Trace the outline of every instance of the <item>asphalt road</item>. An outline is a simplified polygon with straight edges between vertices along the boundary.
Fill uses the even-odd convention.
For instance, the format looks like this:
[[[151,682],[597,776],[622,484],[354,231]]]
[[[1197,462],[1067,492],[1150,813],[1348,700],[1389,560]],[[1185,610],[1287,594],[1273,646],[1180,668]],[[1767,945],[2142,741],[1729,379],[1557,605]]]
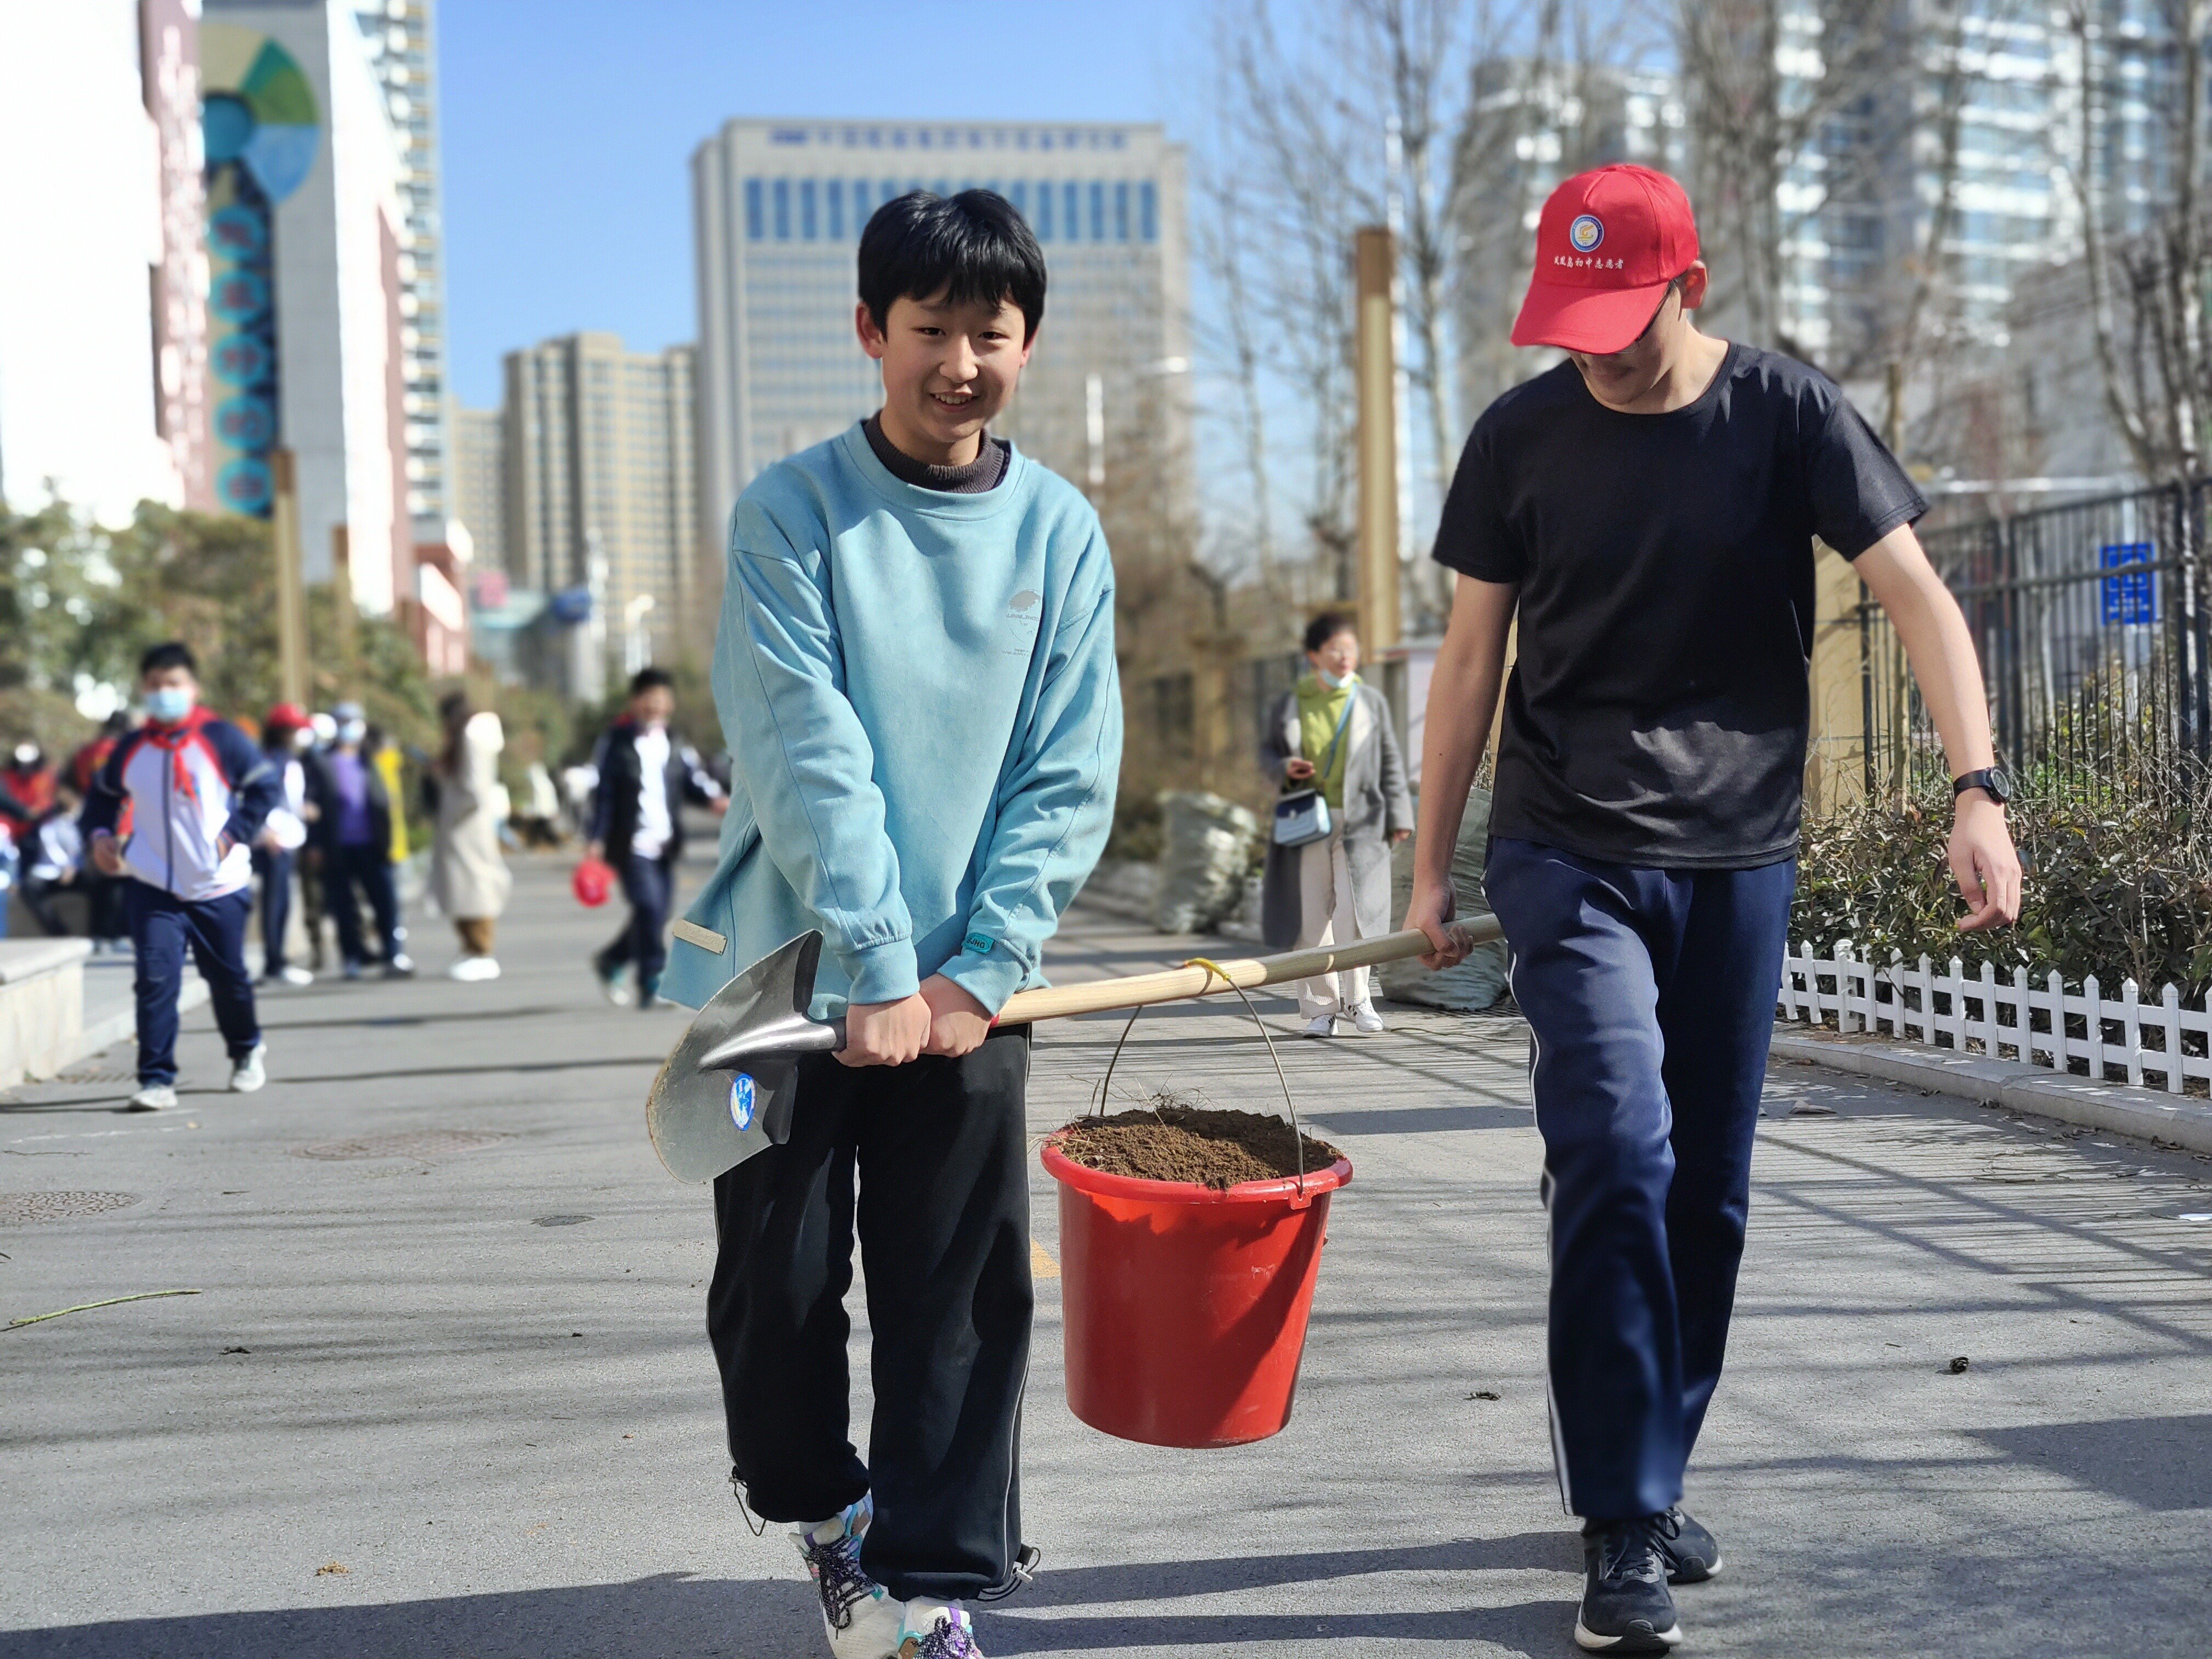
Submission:
[[[271,1085],[251,1098],[220,1093],[221,1051],[204,1011],[187,1018],[184,1109],[158,1118],[119,1115],[128,1048],[0,1100],[0,1314],[13,1318],[143,1290],[197,1289],[0,1332],[0,1656],[414,1656],[793,1659],[825,1650],[789,1544],[748,1536],[730,1493],[702,1307],[712,1241],[705,1195],[664,1176],[641,1134],[641,1094],[682,1016],[609,1009],[581,964],[611,921],[568,902],[562,866],[522,866],[495,985],[326,983],[267,1000]],[[2195,1655],[2212,1626],[2212,1163],[1788,1066],[1773,1076],[1732,1360],[1693,1469],[1690,1504],[1723,1537],[1729,1570],[1680,1599],[1692,1654]],[[1040,1317],[1026,1426],[1026,1530],[1048,1559],[1035,1588],[978,1620],[989,1653],[1565,1655],[1578,1575],[1549,1465],[1540,1364],[1545,1273],[1522,1029],[1512,1018],[1405,1013],[1388,1038],[1282,1045],[1301,1106],[1350,1152],[1358,1178],[1335,1205],[1295,1422],[1273,1441],[1202,1455],[1129,1446],[1081,1426],[1062,1402],[1054,1199],[1037,1176]],[[1123,1062],[1126,1080],[1263,1108],[1274,1082],[1248,1020],[1209,1005],[1147,1014]],[[1039,1134],[1079,1109],[1120,1025],[1094,1019],[1040,1031],[1031,1103]],[[1182,953],[1127,922],[1078,915],[1054,958],[1062,978],[1138,969]],[[65,1194],[128,1194],[118,1207],[43,1220]],[[416,957],[434,974],[449,960],[439,927],[418,923]]]

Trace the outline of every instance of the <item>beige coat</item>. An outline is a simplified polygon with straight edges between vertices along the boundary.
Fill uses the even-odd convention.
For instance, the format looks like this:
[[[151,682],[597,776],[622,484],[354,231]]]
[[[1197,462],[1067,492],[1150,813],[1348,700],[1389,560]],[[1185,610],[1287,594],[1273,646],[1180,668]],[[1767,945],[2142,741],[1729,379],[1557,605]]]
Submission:
[[[505,794],[497,777],[497,758],[503,746],[503,731],[496,714],[485,710],[471,716],[463,729],[454,775],[448,775],[442,764],[433,767],[438,797],[430,878],[432,894],[441,914],[452,920],[490,919],[501,915],[509,896],[512,878],[500,851],[497,828]]]

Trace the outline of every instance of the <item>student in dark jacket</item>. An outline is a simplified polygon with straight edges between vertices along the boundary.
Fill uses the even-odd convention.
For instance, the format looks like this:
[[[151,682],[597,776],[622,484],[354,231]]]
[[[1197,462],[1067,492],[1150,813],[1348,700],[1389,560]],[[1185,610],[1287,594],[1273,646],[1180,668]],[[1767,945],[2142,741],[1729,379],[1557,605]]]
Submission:
[[[348,702],[336,706],[337,738],[327,750],[310,757],[305,772],[308,802],[315,808],[309,843],[319,850],[328,908],[337,923],[344,976],[357,979],[369,957],[356,896],[356,887],[370,906],[378,933],[385,978],[411,977],[415,968],[404,951],[392,857],[392,805],[382,775],[362,746],[368,732],[365,714],[359,703]]]
[[[250,1093],[265,1084],[265,1054],[244,954],[245,932],[252,902],[250,845],[282,796],[279,776],[243,732],[199,707],[196,664],[188,647],[174,641],[152,647],[142,658],[140,678],[149,722],[119,742],[100,768],[82,817],[90,859],[105,874],[121,882],[137,957],[137,1092],[128,1102],[131,1110],[157,1110],[174,1107],[179,989],[187,948],[204,981],[232,1064],[230,1090]],[[118,834],[125,805],[133,808],[130,830]]]
[[[637,1006],[654,1006],[666,958],[665,932],[673,895],[674,872],[683,845],[681,808],[685,801],[726,811],[728,797],[702,766],[695,750],[672,735],[667,726],[675,708],[672,676],[649,665],[634,676],[623,716],[602,737],[594,757],[599,778],[586,854],[609,861],[620,878],[631,912],[622,930],[594,958],[593,969],[610,1000],[624,1006],[633,1000],[623,973],[634,970]]]

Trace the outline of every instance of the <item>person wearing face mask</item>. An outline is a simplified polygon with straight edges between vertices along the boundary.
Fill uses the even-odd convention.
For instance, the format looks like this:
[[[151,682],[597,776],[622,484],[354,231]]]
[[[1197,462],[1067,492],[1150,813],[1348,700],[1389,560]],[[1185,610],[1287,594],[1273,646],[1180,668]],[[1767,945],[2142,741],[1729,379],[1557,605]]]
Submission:
[[[1298,840],[1279,830],[1268,849],[1262,889],[1262,926],[1267,942],[1276,949],[1344,944],[1389,932],[1392,888],[1389,848],[1411,836],[1414,817],[1388,700],[1358,678],[1359,642],[1352,617],[1333,611],[1313,617],[1304,635],[1310,672],[1277,702],[1262,730],[1261,768],[1297,809]],[[1328,1039],[1346,1021],[1360,1034],[1378,1034],[1387,1028],[1370,1000],[1370,971],[1362,967],[1301,981],[1297,991],[1305,1036]],[[1328,827],[1318,834],[1323,817],[1310,798],[1317,793]]]
[[[624,714],[600,739],[594,762],[599,779],[586,854],[609,860],[620,880],[631,912],[621,933],[593,958],[593,970],[610,1001],[649,1008],[656,1005],[666,957],[665,933],[672,899],[674,872],[683,842],[680,806],[686,799],[720,811],[727,809],[728,799],[689,746],[671,737],[668,723],[674,711],[673,680],[665,671],[648,665],[634,677]],[[635,972],[635,992],[623,982],[624,972]]]
[[[358,702],[343,701],[334,708],[334,741],[307,769],[307,799],[316,809],[310,835],[322,863],[326,908],[337,921],[343,976],[358,979],[370,955],[362,929],[358,899],[365,899],[374,917],[385,978],[410,978],[415,968],[404,949],[392,856],[392,802],[382,773],[364,749],[368,729],[363,709]]]
[[[265,1057],[243,944],[251,906],[251,847],[282,796],[281,773],[240,730],[198,707],[195,659],[187,646],[173,641],[146,651],[139,674],[148,722],[120,740],[96,775],[82,817],[91,859],[102,873],[125,880],[125,907],[135,949],[139,1089],[128,1102],[131,1109],[156,1110],[175,1106],[178,1000],[186,947],[210,989],[210,1000],[232,1062],[230,1089],[250,1093],[265,1084]],[[118,839],[117,823],[126,803],[132,808],[131,830]]]
[[[307,799],[307,775],[301,757],[312,746],[313,734],[307,715],[297,704],[280,703],[269,709],[263,724],[263,751],[283,780],[283,805],[271,811],[254,844],[252,858],[260,888],[260,922],[264,950],[263,980],[268,983],[303,987],[314,981],[312,970],[287,962],[286,937],[290,915],[294,866],[318,810]]]

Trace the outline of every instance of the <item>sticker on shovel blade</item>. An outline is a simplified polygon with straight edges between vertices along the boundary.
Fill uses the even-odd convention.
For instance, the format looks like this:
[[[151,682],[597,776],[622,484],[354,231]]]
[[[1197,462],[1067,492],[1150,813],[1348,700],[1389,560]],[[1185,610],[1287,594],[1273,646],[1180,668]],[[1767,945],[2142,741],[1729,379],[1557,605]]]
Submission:
[[[730,1091],[729,1109],[732,1121],[738,1131],[747,1131],[752,1127],[757,1108],[755,1081],[750,1074],[738,1073],[733,1079]]]

